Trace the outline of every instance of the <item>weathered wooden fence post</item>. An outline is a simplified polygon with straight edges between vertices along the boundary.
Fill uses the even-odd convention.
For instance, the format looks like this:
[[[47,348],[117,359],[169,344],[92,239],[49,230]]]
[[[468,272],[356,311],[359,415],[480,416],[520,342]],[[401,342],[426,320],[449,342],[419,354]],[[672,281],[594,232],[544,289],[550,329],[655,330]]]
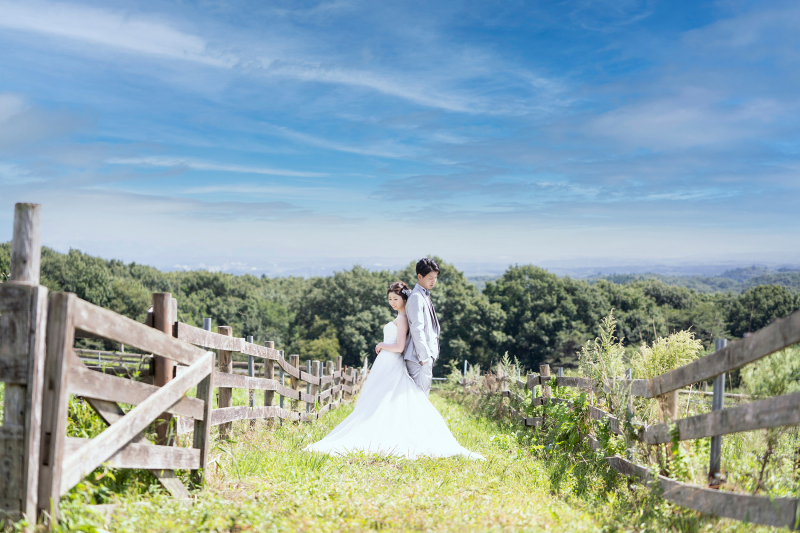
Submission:
[[[313,361],[311,365],[311,373],[314,377],[319,378],[321,377],[321,366],[320,361]],[[317,385],[311,385],[311,394],[316,398],[320,391],[320,387]],[[312,409],[314,406],[312,404]]]
[[[232,373],[233,369],[232,352],[225,350],[219,350],[218,355],[218,371],[222,373]],[[232,392],[232,388],[226,387],[218,387],[218,409],[230,407],[233,405]],[[229,439],[232,427],[232,422],[226,422],[219,425],[219,439]],[[232,336],[232,327],[228,326],[218,326],[218,333],[227,336]]]
[[[265,359],[264,364],[264,378],[272,380],[274,379],[274,361],[271,359]],[[264,406],[269,407],[273,405],[275,391],[264,390]],[[266,341],[265,345],[267,348],[274,349],[274,341]],[[267,418],[267,426],[271,426],[272,418]]]
[[[204,420],[194,420],[193,443],[193,447],[200,450],[200,469],[193,472],[191,481],[196,484],[199,485],[204,483],[205,471],[208,465],[208,451],[210,448],[210,439],[211,417],[213,406],[213,395],[214,391],[213,376],[213,372],[197,384],[196,398],[205,402]],[[211,331],[212,327],[212,318],[203,318],[202,330]]]
[[[542,381],[542,397],[548,399],[552,397],[551,388],[548,381]],[[550,368],[549,364],[540,365],[540,377],[545,378],[550,377]]]
[[[213,404],[214,378],[213,370],[209,375],[198,383],[196,391],[196,398],[204,402],[204,420],[194,420],[193,447],[200,450],[200,469],[193,472],[192,481],[197,484],[201,484],[204,482],[205,472],[208,466],[208,453],[211,448],[210,443],[210,433]],[[210,319],[208,319],[208,331],[211,328]],[[212,363],[212,369],[216,366]],[[205,318],[204,320],[204,330],[205,328]]]
[[[153,293],[152,297],[153,311],[153,328],[172,336],[172,293]],[[159,387],[163,387],[173,379],[175,365],[173,360],[155,354],[154,358],[155,368],[154,384]],[[156,425],[157,445],[172,445],[174,441],[174,432],[170,430],[171,422],[173,418],[171,414],[165,412],[159,417],[159,421]]]
[[[306,373],[311,375],[312,371],[312,361],[309,359],[306,363]],[[310,396],[312,389],[312,385],[310,382],[306,382],[306,394]],[[306,400],[306,413],[310,413],[312,405]]]
[[[50,523],[59,517],[58,507],[61,493],[62,471],[62,459],[66,434],[69,395],[68,390],[68,359],[74,343],[74,309],[77,295],[69,293],[55,293],[49,296],[45,370],[45,386],[43,390],[41,436],[41,451],[37,508],[40,515],[44,515],[46,523]]]
[[[332,361],[328,361],[325,363],[324,376],[332,376],[334,371],[334,364]],[[324,390],[329,390],[333,388],[333,379],[332,381],[324,386]],[[328,397],[324,403],[328,404],[332,403],[334,399],[332,394],[328,396]]]
[[[5,513],[15,522],[25,515],[34,523],[37,516],[37,496],[41,447],[39,427],[41,423],[45,360],[45,341],[48,310],[48,289],[39,285],[41,248],[40,240],[41,208],[38,204],[19,203],[15,205],[9,282],[0,284],[0,381],[5,384],[3,412],[3,424],[0,428],[0,527]]]
[[[352,401],[354,394],[353,394],[355,386],[355,370],[351,367],[347,367],[347,379],[350,385],[350,393],[348,393],[348,399]]]
[[[343,371],[342,364],[343,359],[342,356],[337,356],[335,363],[335,372],[339,372]],[[339,386],[344,382],[340,373],[340,377],[334,379],[333,383],[335,386]],[[343,394],[340,388],[336,395],[335,399],[338,401],[344,398]]]
[[[289,364],[299,371],[299,354],[291,354],[289,360]],[[293,390],[299,392],[300,388],[300,379],[290,375],[290,385]],[[292,399],[290,403],[291,409],[293,411],[299,411],[299,400]]]
[[[679,411],[679,390],[676,389],[658,397],[658,403],[663,420],[666,423],[677,420],[679,417],[678,413]]]
[[[248,377],[252,378],[255,377],[255,363],[253,355],[248,355]],[[251,410],[254,408],[255,393],[255,389],[248,389],[248,404]],[[255,428],[256,423],[256,419],[252,418],[249,422],[250,429]],[[253,336],[246,336],[246,342],[253,344]]]
[[[279,367],[279,383],[285,387],[285,372],[283,367]],[[280,408],[284,409],[284,400],[285,396],[280,394],[279,403]],[[281,360],[285,360],[283,351],[281,351],[280,356]]]
[[[666,422],[670,421],[674,421],[678,419],[679,402],[678,400],[679,390],[674,390],[661,397],[663,414]]]
[[[708,477],[708,485],[714,487],[718,487],[721,483],[720,475],[722,438],[721,436],[711,436],[710,459]],[[716,376],[713,381],[712,411],[723,410],[724,402],[725,372]],[[727,339],[715,338],[715,350],[721,350],[727,346]]]

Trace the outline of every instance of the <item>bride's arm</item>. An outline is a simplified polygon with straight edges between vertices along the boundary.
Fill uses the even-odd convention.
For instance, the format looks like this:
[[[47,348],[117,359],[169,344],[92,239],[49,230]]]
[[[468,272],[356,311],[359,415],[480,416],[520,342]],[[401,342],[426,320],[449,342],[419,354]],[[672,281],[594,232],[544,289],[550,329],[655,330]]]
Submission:
[[[398,334],[396,344],[391,344],[381,343],[376,346],[376,352],[383,350],[396,353],[402,353],[405,348],[405,343],[409,329],[407,320],[404,316],[402,319],[397,321]]]

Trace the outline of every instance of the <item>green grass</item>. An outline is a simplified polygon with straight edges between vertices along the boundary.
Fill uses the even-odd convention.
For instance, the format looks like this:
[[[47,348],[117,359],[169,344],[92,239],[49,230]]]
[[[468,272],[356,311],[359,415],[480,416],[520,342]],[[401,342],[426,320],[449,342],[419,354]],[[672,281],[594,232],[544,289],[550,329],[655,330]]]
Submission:
[[[381,530],[404,531],[510,531],[599,532],[722,531],[741,532],[774,530],[700,515],[669,504],[643,488],[629,488],[622,477],[611,474],[591,453],[568,455],[545,450],[531,431],[495,418],[490,408],[477,409],[472,399],[452,392],[447,397],[434,394],[430,398],[462,445],[484,455],[488,461],[478,462],[457,458],[410,461],[376,456],[358,455],[342,458],[301,452],[304,446],[323,437],[352,411],[352,403],[330,413],[313,425],[288,423],[270,428],[260,421],[256,429],[245,431],[247,421],[234,423],[233,440],[215,443],[208,470],[206,490],[195,493],[192,502],[178,503],[166,496],[149,473],[100,469],[61,500],[64,518],[59,531],[169,531],[173,532],[274,531],[350,531]],[[109,521],[90,508],[89,503],[119,503],[119,508]]]
[[[195,503],[181,506],[162,495],[130,495],[119,499],[122,507],[106,527],[113,531],[358,531],[380,529],[442,531],[597,531],[596,519],[585,509],[573,506],[550,493],[546,467],[520,448],[515,437],[508,438],[507,427],[497,422],[469,415],[465,407],[435,395],[431,399],[446,419],[456,438],[465,446],[488,457],[484,463],[455,458],[412,461],[372,456],[331,457],[301,452],[304,446],[323,437],[352,411],[351,405],[335,410],[314,425],[285,424],[270,431],[261,424],[256,430],[234,434],[235,440],[218,444],[213,452],[206,490],[197,494]],[[91,516],[84,506],[91,493],[73,490],[72,500],[64,503],[66,529],[102,524],[102,520]],[[236,430],[243,430],[245,422],[235,424]]]

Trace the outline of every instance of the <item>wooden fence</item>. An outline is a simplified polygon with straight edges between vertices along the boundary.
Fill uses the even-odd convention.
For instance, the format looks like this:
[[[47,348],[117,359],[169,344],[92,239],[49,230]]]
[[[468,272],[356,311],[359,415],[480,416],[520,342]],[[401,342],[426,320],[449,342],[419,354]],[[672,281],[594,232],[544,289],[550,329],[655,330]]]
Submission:
[[[321,415],[340,406],[342,401],[351,398],[359,389],[366,375],[366,369],[343,368],[341,356],[335,362],[308,361],[304,372],[299,366],[299,355],[290,355],[287,361],[282,352],[274,349],[271,342],[266,346],[259,345],[242,338],[231,338],[231,328],[221,325],[216,333],[179,322],[175,322],[173,332],[177,339],[199,346],[219,351],[218,366],[214,375],[215,385],[219,389],[218,408],[213,410],[211,416],[211,426],[220,425],[220,435],[225,437],[230,431],[230,425],[233,421],[277,418],[282,420],[301,421],[305,422],[315,420]],[[262,405],[255,406],[255,394],[250,394],[250,406],[232,406],[232,389],[260,390],[264,392]],[[248,375],[234,374],[232,353],[240,353],[248,356]],[[177,426],[177,433],[182,434],[192,431],[192,426],[182,417]],[[255,359],[262,359],[263,375],[258,378],[255,374]],[[279,396],[278,405],[274,405],[276,392]],[[290,405],[285,406],[285,399],[289,399]],[[177,374],[181,374],[184,370],[179,367]]]
[[[229,435],[233,421],[248,420],[251,428],[259,418],[311,422],[356,394],[366,374],[366,369],[341,368],[341,357],[334,363],[309,362],[305,372],[299,368],[299,355],[290,355],[288,362],[270,341],[263,346],[231,336],[231,327],[221,326],[212,334],[208,318],[204,330],[177,321],[177,303],[168,292],[153,294],[153,307],[145,325],[84,301],[70,293],[51,293],[39,284],[40,244],[39,237],[40,207],[33,204],[16,204],[10,281],[0,284],[0,382],[4,387],[3,423],[0,427],[0,523],[19,520],[23,516],[43,519],[51,525],[58,514],[59,498],[99,466],[150,470],[174,497],[188,497],[188,491],[174,471],[191,471],[192,482],[202,485],[210,447],[211,426],[219,426],[220,439]],[[67,437],[70,396],[82,397],[109,427],[92,439]],[[76,338],[99,338],[135,348],[146,354],[105,357],[74,348]],[[248,376],[234,374],[233,353],[247,354]],[[249,390],[249,406],[233,406],[232,392],[236,388]],[[177,447],[176,434],[193,433],[189,447]],[[143,433],[155,424],[157,442],[150,442]],[[263,405],[255,406],[255,390],[264,391]],[[139,365],[136,372],[129,372],[131,363]],[[275,392],[279,395],[279,405],[273,405]],[[255,377],[255,369],[261,368],[263,376]],[[213,409],[215,388],[218,406]],[[126,411],[120,404],[134,406]]]
[[[530,406],[540,406],[571,401],[552,396],[552,386],[577,388],[592,392],[622,390],[624,396],[657,399],[663,407],[667,421],[659,424],[635,426],[632,438],[642,444],[653,445],[672,442],[674,434],[681,441],[712,437],[708,487],[684,483],[653,473],[649,467],[640,465],[620,456],[606,457],[608,464],[628,478],[660,489],[663,498],[687,508],[708,514],[758,524],[796,529],[800,528],[800,500],[793,498],[775,498],[721,490],[720,463],[722,436],[747,431],[800,424],[800,392],[741,404],[725,408],[722,401],[726,397],[748,400],[744,395],[724,395],[725,374],[800,342],[800,310],[740,340],[732,343],[718,342],[716,351],[691,363],[650,379],[620,379],[605,383],[595,383],[586,378],[563,376],[560,368],[558,376],[550,376],[550,365],[541,365],[539,374],[527,375],[525,381],[513,376],[500,376],[514,391],[505,386],[498,394],[521,406],[526,402],[525,391],[542,386],[542,396],[532,395]],[[714,380],[712,411],[685,418],[679,418],[677,397],[680,389],[710,379]],[[593,420],[608,421],[612,433],[625,436],[625,422],[596,406],[589,406],[589,415]],[[524,426],[539,427],[545,423],[546,409],[539,416],[530,417],[507,404],[507,411]],[[586,434],[585,439],[595,450],[600,444],[594,436]],[[626,408],[632,412],[632,402]]]

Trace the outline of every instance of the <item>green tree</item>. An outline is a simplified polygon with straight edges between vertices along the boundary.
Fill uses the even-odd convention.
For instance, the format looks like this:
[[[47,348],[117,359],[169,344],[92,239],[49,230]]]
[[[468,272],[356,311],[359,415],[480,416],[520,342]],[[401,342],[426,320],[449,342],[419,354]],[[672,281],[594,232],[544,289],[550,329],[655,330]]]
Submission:
[[[48,280],[56,286],[49,288],[74,293],[82,299],[99,306],[108,307],[113,295],[113,276],[103,260],[84,254],[72,248],[66,255],[56,254],[51,250],[43,250],[41,271],[43,280]]]
[[[352,270],[337,272],[332,276],[309,279],[296,310],[295,320],[292,327],[292,339],[313,340],[303,336],[315,330],[314,325],[318,319],[329,323],[335,328],[345,365],[360,365],[364,355],[374,356],[374,346],[383,340],[382,327],[394,318],[394,313],[388,305],[387,288],[393,277],[388,271],[372,272],[356,265]]]
[[[299,326],[294,329],[296,335],[291,344],[291,352],[300,354],[302,360],[310,360],[331,361],[336,359],[340,352],[340,346],[336,329],[329,321],[316,317],[308,330]]]
[[[619,285],[601,280],[594,285],[605,297],[610,309],[613,307],[618,323],[618,333],[621,340],[627,344],[651,343],[655,338],[668,335],[667,322],[662,308],[659,308],[655,300],[644,292],[640,284],[633,284]]]
[[[568,278],[563,279],[538,267],[530,266],[512,266],[497,281],[487,283],[484,293],[491,303],[498,304],[506,315],[504,330],[507,339],[506,348],[530,369],[543,362],[574,361],[581,345],[596,333],[601,318],[610,308],[604,296],[588,283]]]
[[[775,319],[783,317],[800,308],[800,297],[782,286],[772,285],[763,285],[749,289],[732,302],[728,315],[729,328],[732,335],[740,337],[746,333],[756,331],[767,325]]]
[[[115,312],[133,319],[140,322],[144,321],[152,301],[152,294],[139,283],[133,280],[121,278],[114,278],[111,287],[111,296],[108,303],[108,308]]]

